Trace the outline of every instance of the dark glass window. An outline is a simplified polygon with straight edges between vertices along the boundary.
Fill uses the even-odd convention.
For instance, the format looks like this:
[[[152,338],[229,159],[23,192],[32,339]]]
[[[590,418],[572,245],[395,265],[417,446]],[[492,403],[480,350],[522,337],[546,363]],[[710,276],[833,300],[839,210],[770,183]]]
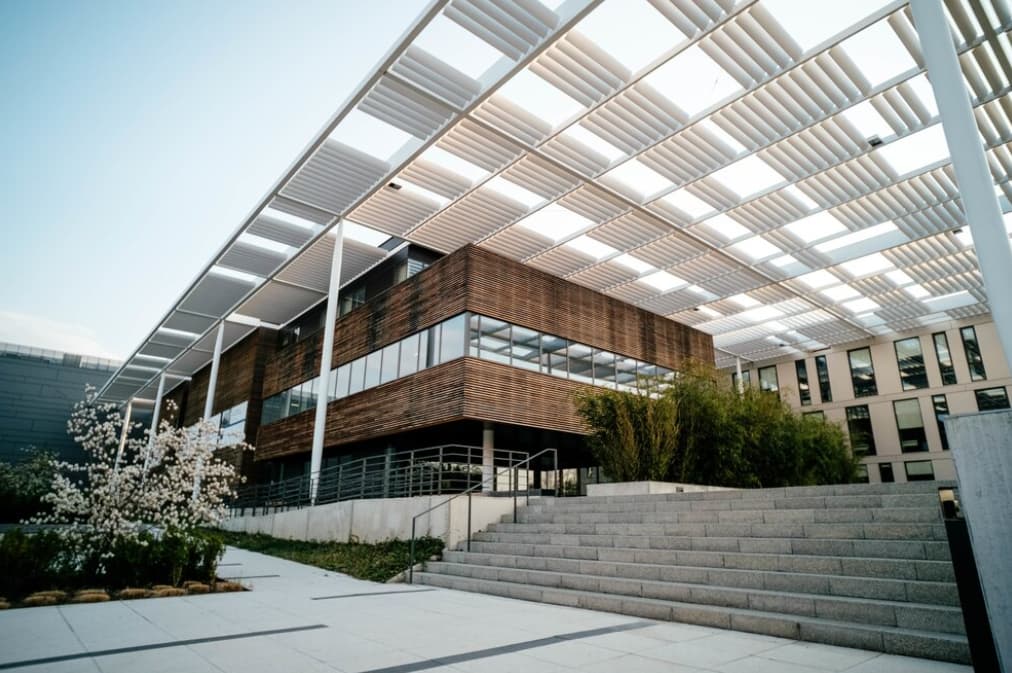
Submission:
[[[901,451],[905,453],[928,451],[927,440],[919,400],[915,399],[893,401],[894,410],[899,434]]]
[[[974,391],[977,405],[979,411],[1006,409],[1010,408],[1009,399],[1005,387],[997,387],[995,388],[981,389]]]
[[[526,328],[514,325],[512,329],[511,348],[512,364],[516,367],[534,371],[539,371],[540,353],[540,333]]]
[[[803,413],[803,417],[808,417],[822,421],[826,420],[825,419],[825,415],[823,410],[812,411]]]
[[[807,366],[805,360],[797,360],[795,363],[796,373],[798,381],[798,390],[800,398],[800,402],[802,406],[807,406],[811,404],[811,399],[810,388],[808,379]]]
[[[751,370],[743,370],[742,375],[743,387],[749,387],[751,384],[751,375],[750,377]],[[732,383],[735,389],[738,390],[738,379],[737,372],[732,372]]]
[[[943,451],[949,449],[945,427],[942,418],[949,414],[946,395],[934,395],[932,398],[933,409],[941,441]]]
[[[848,356],[854,393],[855,397],[861,397],[877,395],[877,388],[870,348],[867,347],[848,351]]]
[[[934,480],[933,466],[931,460],[925,461],[917,461],[907,462],[904,464],[907,480],[910,481]]]
[[[776,366],[769,366],[767,367],[759,368],[758,372],[760,388],[762,391],[771,392],[777,392],[779,387],[778,384],[777,370]]]
[[[941,375],[942,385],[950,385],[958,383],[949,347],[947,336],[945,332],[940,332],[932,335],[937,359]]]
[[[821,401],[827,403],[832,401],[832,394],[827,362],[826,356],[815,356],[815,362],[820,391]]]
[[[846,415],[852,450],[855,455],[874,455],[876,451],[869,409],[867,405],[847,407]]]
[[[870,480],[869,477],[868,465],[864,464],[858,464],[855,473],[855,483],[869,483]]]
[[[901,383],[903,390],[914,390],[928,387],[928,383],[923,354],[919,337],[914,337],[894,342]]]
[[[878,467],[881,483],[891,483],[895,481],[895,477],[894,475],[892,463],[879,463]]]
[[[961,335],[972,382],[977,381],[986,380],[987,377],[982,356],[974,326],[961,328]]]

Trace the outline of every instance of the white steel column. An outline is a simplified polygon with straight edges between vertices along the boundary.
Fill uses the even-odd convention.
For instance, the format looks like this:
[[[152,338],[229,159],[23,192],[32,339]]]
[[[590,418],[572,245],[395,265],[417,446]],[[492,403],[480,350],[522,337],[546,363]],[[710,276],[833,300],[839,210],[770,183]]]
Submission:
[[[344,219],[338,221],[333,253],[324,329],[324,335],[320,363],[320,373],[318,381],[310,469],[310,498],[312,503],[316,502],[321,467],[327,408],[329,400],[330,376],[332,365],[332,357],[341,277],[344,231]]]
[[[166,374],[163,372],[160,377],[155,400],[152,419],[144,462],[144,474],[146,475],[150,462],[150,456],[153,449],[160,421],[160,410],[164,393]]]
[[[220,362],[225,325],[225,321],[223,319],[219,324],[215,342],[203,415],[201,420],[206,421],[211,417],[212,413]],[[197,498],[201,484],[202,459],[198,459],[197,468],[195,473],[192,494],[193,499]]]
[[[129,433],[132,411],[133,398],[129,398],[125,410],[121,435],[114,463],[114,473],[117,472]]]
[[[988,168],[982,142],[973,114],[969,96],[959,64],[941,0],[914,0],[910,4],[924,57],[928,76],[933,88],[958,185],[963,207],[975,246],[975,250],[999,338],[1007,361],[1012,363],[1012,304],[1004,295],[1012,285],[1012,251],[994,189],[994,180]]]
[[[741,361],[740,357],[736,357],[737,390],[740,394],[744,392],[744,386],[743,375],[741,365]]]

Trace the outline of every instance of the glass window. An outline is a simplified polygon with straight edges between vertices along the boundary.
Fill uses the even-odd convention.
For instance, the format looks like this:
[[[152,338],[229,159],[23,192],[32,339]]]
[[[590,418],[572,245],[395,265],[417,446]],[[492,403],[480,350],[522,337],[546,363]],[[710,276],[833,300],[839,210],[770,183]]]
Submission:
[[[751,384],[751,370],[746,370],[742,371],[743,388],[748,388]],[[738,378],[736,370],[735,372],[732,372],[732,384],[737,391],[738,388]]]
[[[822,421],[825,421],[825,416],[824,411],[820,410],[817,410],[803,413],[803,416],[811,418]]]
[[[917,461],[907,462],[904,464],[906,475],[908,481],[920,481],[925,480],[929,481],[934,479],[934,475],[932,461],[929,460],[925,461]]]
[[[420,370],[418,364],[420,352],[420,334],[415,334],[406,338],[401,341],[400,359],[398,373],[399,378],[410,375]]]
[[[798,382],[798,389],[801,406],[807,406],[811,404],[811,399],[810,388],[808,378],[806,361],[802,359],[795,362],[796,373]]]
[[[895,480],[892,463],[879,463],[878,468],[881,483],[893,483]]]
[[[511,345],[512,364],[516,367],[537,372],[540,367],[540,333],[526,328],[514,325],[512,328]]]
[[[281,407],[282,401],[282,394],[275,394],[265,399],[263,404],[262,417],[262,424],[266,425],[282,418],[282,411]]]
[[[380,383],[386,383],[398,378],[398,362],[399,358],[400,342],[388,345],[382,349],[382,359]]]
[[[302,384],[292,387],[290,392],[288,409],[284,416],[291,416],[299,413],[303,410],[302,397]]]
[[[565,339],[549,335],[544,335],[542,339],[542,372],[557,376],[564,378],[568,377],[567,343]]]
[[[510,364],[511,326],[505,322],[481,315],[479,334],[479,357],[488,360],[505,364]]]
[[[868,406],[863,405],[846,408],[846,415],[852,450],[855,455],[874,455],[876,451],[871,421]]]
[[[986,380],[987,377],[982,357],[974,326],[961,328],[961,336],[972,381]]]
[[[941,440],[942,450],[944,451],[949,449],[944,423],[942,419],[949,414],[946,395],[934,395],[932,398],[933,409]]]
[[[609,388],[616,388],[616,384],[615,363],[616,357],[613,353],[595,348],[593,353],[594,371],[594,380],[596,385]]]
[[[430,338],[432,333],[432,329],[422,331],[418,335],[419,340],[418,351],[418,371],[422,370],[432,366],[432,351],[430,347]]]
[[[480,326],[481,316],[477,314],[470,314],[469,319],[469,347],[468,354],[472,357],[479,357]]]
[[[364,388],[366,361],[366,357],[361,357],[351,362],[349,388],[349,396],[362,391]]]
[[[860,464],[856,466],[855,477],[855,483],[869,483],[869,475],[868,466],[865,464]]]
[[[767,367],[759,368],[758,371],[760,390],[768,392],[775,392],[779,390],[776,366],[769,366]]]
[[[441,327],[440,323],[429,328],[426,332],[428,343],[427,341],[426,357],[427,367],[431,367],[439,364],[439,350]]]
[[[593,372],[592,351],[591,347],[574,342],[569,342],[568,353],[569,379],[592,384],[593,382]]]
[[[348,395],[351,370],[351,364],[347,363],[338,367],[336,371],[335,382],[335,391],[334,389],[335,398],[340,399]]]
[[[950,351],[946,333],[940,332],[932,335],[937,359],[941,375],[943,385],[950,385],[958,383]]]
[[[636,372],[638,363],[635,359],[618,356],[616,360],[616,380],[618,388],[625,391],[632,392],[636,390],[637,383]]]
[[[995,387],[997,388],[982,389],[974,391],[977,405],[979,411],[997,410],[1010,408],[1009,400],[1005,387]]]
[[[914,390],[928,387],[925,365],[919,337],[913,337],[894,342],[901,383],[903,390]]]
[[[381,371],[382,351],[375,351],[365,356],[365,374],[364,389],[369,389],[379,384]]]
[[[870,348],[866,347],[848,351],[848,356],[854,393],[855,397],[873,396],[878,394]]]
[[[441,332],[439,354],[440,352],[439,362],[443,363],[464,356],[467,337],[467,331],[466,314],[461,314],[443,322]]]
[[[821,402],[827,403],[832,401],[832,394],[826,356],[815,356],[815,363],[820,390]]]
[[[894,410],[899,434],[901,451],[905,453],[928,451],[927,440],[919,400],[915,399],[893,401]]]

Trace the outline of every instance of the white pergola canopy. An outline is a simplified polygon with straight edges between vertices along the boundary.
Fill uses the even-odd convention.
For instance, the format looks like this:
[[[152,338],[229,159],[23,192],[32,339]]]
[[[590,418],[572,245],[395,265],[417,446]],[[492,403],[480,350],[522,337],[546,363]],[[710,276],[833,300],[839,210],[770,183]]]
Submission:
[[[100,393],[109,400],[154,397],[160,372],[187,377],[210,362],[217,324],[226,319],[225,349],[261,324],[284,325],[327,296],[333,239],[325,234],[342,217],[346,223],[342,283],[347,283],[390,255],[392,236],[446,253],[470,242],[712,334],[721,364],[773,358],[990,311],[908,2],[855,1],[812,4],[803,0],[544,0],[437,0],[428,8],[268,194]],[[945,4],[992,177],[1004,211],[1012,211],[1012,42],[1012,17],[1003,0],[956,0]]]

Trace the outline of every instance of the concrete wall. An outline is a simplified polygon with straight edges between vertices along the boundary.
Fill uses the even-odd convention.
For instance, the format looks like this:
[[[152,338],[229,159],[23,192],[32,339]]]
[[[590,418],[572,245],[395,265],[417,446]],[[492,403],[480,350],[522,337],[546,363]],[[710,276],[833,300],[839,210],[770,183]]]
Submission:
[[[725,487],[654,481],[637,481],[635,482],[618,482],[587,485],[587,496],[618,496],[672,493],[733,490]]]
[[[411,535],[411,521],[414,516],[448,499],[452,496],[420,496],[422,497],[355,500],[298,509],[274,511],[264,515],[235,516],[225,521],[221,528],[235,532],[260,533],[286,539],[302,540],[378,542],[391,539],[409,539]],[[417,520],[416,536],[429,535],[443,539],[448,548],[454,548],[466,539],[468,499],[461,496]],[[509,498],[474,496],[471,500],[471,530],[475,532],[501,519],[504,515],[512,512],[513,500]]]

